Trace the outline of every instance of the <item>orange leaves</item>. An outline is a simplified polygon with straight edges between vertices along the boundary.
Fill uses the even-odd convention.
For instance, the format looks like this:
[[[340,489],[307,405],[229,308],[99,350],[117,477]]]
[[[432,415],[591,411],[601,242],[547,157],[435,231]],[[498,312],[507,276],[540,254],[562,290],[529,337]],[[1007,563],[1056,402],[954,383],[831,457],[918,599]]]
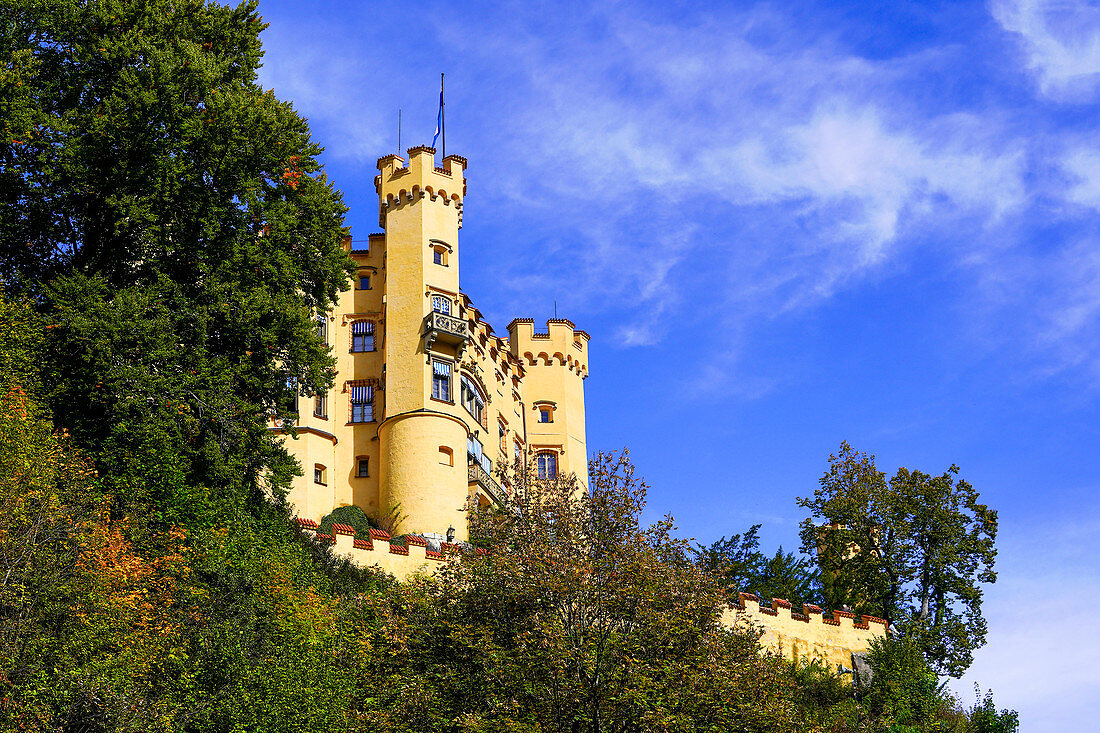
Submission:
[[[300,159],[299,155],[292,155],[288,157],[288,165],[284,170],[282,177],[283,180],[292,190],[296,190],[301,181],[303,174],[298,164]]]

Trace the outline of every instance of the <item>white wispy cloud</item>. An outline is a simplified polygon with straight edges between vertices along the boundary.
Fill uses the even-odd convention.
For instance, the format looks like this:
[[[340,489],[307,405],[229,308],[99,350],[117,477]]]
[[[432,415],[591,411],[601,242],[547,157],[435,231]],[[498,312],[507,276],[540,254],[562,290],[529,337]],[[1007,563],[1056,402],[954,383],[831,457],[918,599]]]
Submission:
[[[1046,95],[1066,100],[1090,99],[1094,97],[1100,80],[1100,8],[1093,3],[1074,0],[995,0],[992,5],[993,15],[1005,30],[1018,34],[1022,43],[1028,69],[1036,76],[1041,90]]]
[[[973,272],[973,291],[957,294],[963,319],[1012,319],[1032,324],[1015,336],[1028,342],[990,347],[1045,351],[1051,368],[1100,369],[1100,356],[1078,342],[1096,317],[1092,262],[1087,246],[1054,242],[1045,251],[1017,250],[1022,222],[1040,190],[1080,209],[1100,204],[1100,154],[1083,144],[1062,159],[1049,151],[1047,130],[1022,130],[1011,122],[1014,111],[994,104],[930,103],[927,79],[964,61],[958,49],[930,49],[888,59],[862,59],[824,31],[784,44],[791,21],[774,10],[723,11],[659,22],[626,3],[567,11],[517,6],[473,16],[456,10],[428,13],[433,21],[415,30],[425,48],[463,70],[453,84],[452,137],[473,162],[467,220],[506,217],[529,234],[529,245],[478,243],[498,282],[511,289],[497,300],[512,308],[539,292],[558,300],[565,313],[615,318],[618,346],[648,346],[662,341],[674,323],[722,316],[726,323],[713,348],[713,360],[734,364],[746,330],[773,318],[804,311],[872,278],[903,270],[916,252],[933,247],[946,269],[960,265]],[[263,79],[293,100],[323,131],[330,155],[369,168],[379,151],[393,148],[393,109],[408,102],[413,81],[429,90],[434,80],[421,66],[397,63],[388,50],[385,19],[374,36],[356,39],[342,27],[272,29]],[[1029,63],[1046,91],[1062,94],[1092,80],[1093,14],[1081,4],[999,0],[990,8],[1000,24],[1023,38]],[[433,95],[425,94],[419,116],[434,121]],[[1035,175],[1050,170],[1071,182],[1060,187]],[[720,381],[684,365],[688,381]],[[422,141],[406,115],[406,144]]]
[[[1021,717],[1021,729],[1030,733],[1059,732],[1079,727],[1082,721],[1094,719],[1092,702],[1100,696],[1100,679],[1089,672],[1100,663],[1100,637],[1090,631],[1095,626],[1095,599],[1100,593],[1100,582],[1092,566],[1091,549],[1100,539],[1100,522],[1077,519],[1039,526],[1020,524],[1001,534],[998,564],[1001,578],[987,593],[983,611],[989,623],[988,645],[975,654],[975,663],[964,678],[950,685],[964,703],[972,703],[974,682],[984,690],[992,688],[997,705],[1019,710]],[[1081,516],[1096,516],[1083,506]]]

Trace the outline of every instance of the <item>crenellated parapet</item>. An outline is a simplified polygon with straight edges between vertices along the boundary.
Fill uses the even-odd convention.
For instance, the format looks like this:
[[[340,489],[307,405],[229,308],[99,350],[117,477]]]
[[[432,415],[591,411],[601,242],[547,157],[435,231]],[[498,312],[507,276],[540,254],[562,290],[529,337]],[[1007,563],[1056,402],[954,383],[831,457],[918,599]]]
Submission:
[[[380,173],[374,178],[380,204],[379,225],[385,227],[387,212],[418,200],[427,199],[445,206],[453,206],[457,212],[461,228],[462,202],[466,192],[466,184],[464,172],[468,162],[463,156],[451,155],[444,158],[442,166],[434,166],[435,149],[427,146],[419,146],[408,149],[409,160],[408,165],[399,155],[391,154],[378,159],[377,166]]]
[[[804,604],[800,611],[793,609],[792,604],[784,599],[772,599],[770,606],[764,603],[754,594],[741,592],[733,601],[733,605],[723,616],[723,622],[730,627],[739,625],[755,627],[762,632],[761,645],[794,660],[818,660],[832,667],[839,665],[851,667],[851,654],[868,650],[872,638],[885,636],[889,624],[884,619],[865,615],[858,617],[850,612],[835,610],[828,616],[818,605]]]
[[[510,347],[514,356],[527,366],[562,366],[584,379],[588,377],[588,345],[590,337],[587,332],[576,328],[575,324],[567,319],[548,319],[545,331],[536,331],[533,318],[516,318],[508,326]]]
[[[806,604],[796,611],[788,600],[775,598],[765,605],[755,594],[741,592],[732,600],[730,607],[722,614],[721,622],[728,627],[754,628],[761,633],[760,643],[763,648],[793,660],[819,661],[832,668],[852,666],[852,654],[867,651],[873,638],[885,636],[889,628],[885,619],[837,610],[827,615],[820,606]],[[445,542],[434,545],[425,537],[415,534],[393,539],[386,531],[371,528],[367,537],[358,537],[354,528],[346,524],[333,523],[331,534],[320,533],[317,521],[299,518],[297,522],[301,531],[320,542],[331,546],[334,553],[363,568],[377,567],[403,581],[420,572],[432,573],[452,555],[464,551],[461,545]],[[484,555],[486,551],[478,548],[475,554]]]
[[[320,533],[317,522],[309,519],[298,518],[297,523],[300,530],[320,543],[330,545],[334,553],[347,559],[355,566],[365,568],[376,567],[400,579],[404,580],[418,572],[431,572],[435,564],[445,562],[447,554],[461,551],[459,545],[445,542],[439,545],[439,550],[434,550],[427,539],[419,535],[407,535],[402,538],[394,538],[386,531],[371,528],[365,537],[357,536],[355,529],[349,525],[336,523],[332,525],[332,534]]]

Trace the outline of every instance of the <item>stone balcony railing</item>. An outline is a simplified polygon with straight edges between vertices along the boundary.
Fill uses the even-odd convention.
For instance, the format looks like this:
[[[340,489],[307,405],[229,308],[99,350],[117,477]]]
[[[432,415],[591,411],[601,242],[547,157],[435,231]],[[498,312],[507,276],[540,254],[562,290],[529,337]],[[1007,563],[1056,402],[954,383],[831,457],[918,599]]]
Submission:
[[[426,319],[425,326],[426,347],[430,349],[437,342],[461,348],[471,339],[470,330],[467,322],[463,319],[436,312],[431,312]]]
[[[502,505],[506,504],[507,498],[506,493],[497,481],[493,479],[483,467],[477,464],[472,464],[468,466],[468,482],[471,484],[478,483],[492,499]]]

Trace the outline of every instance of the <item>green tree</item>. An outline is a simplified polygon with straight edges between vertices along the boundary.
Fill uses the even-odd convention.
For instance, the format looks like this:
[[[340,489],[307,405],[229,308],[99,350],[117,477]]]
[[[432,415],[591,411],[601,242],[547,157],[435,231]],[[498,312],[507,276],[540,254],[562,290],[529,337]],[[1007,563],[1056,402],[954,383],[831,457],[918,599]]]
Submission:
[[[758,531],[761,525],[756,524],[743,533],[721,538],[708,546],[699,545],[693,550],[698,564],[706,571],[714,575],[727,592],[750,592],[758,594],[764,602],[777,598],[788,600],[798,609],[805,603],[821,604],[818,571],[813,561],[806,557],[784,552],[781,545],[772,557],[760,552]]]
[[[948,731],[953,730],[950,719],[953,705],[940,691],[937,677],[928,664],[920,646],[913,638],[885,636],[873,639],[868,654],[868,660],[874,672],[870,687],[864,695],[864,702],[874,719],[894,723],[888,730],[901,732]]]
[[[51,403],[56,417],[96,456],[115,501],[147,508],[155,521],[202,523],[200,499],[186,494],[200,484],[241,497],[256,496],[261,475],[271,470],[277,490],[293,468],[265,428],[269,415],[285,414],[288,383],[307,394],[331,384],[332,360],[315,332],[313,314],[327,310],[347,281],[350,264],[342,245],[344,205],[323,173],[305,120],[257,84],[262,24],[253,1],[232,8],[200,0],[103,1],[27,0],[0,4],[0,53],[4,58],[0,128],[10,137],[0,149],[0,272],[8,289],[32,293],[52,328],[47,341]]]
[[[393,725],[393,710],[408,711],[407,729],[443,728],[456,719],[467,730],[626,731],[655,730],[801,730],[834,714],[800,700],[799,684],[780,660],[760,653],[753,633],[729,629],[720,621],[726,608],[726,593],[694,562],[689,542],[672,537],[673,521],[667,517],[647,527],[641,521],[646,489],[625,455],[600,454],[591,463],[588,492],[571,477],[546,482],[525,474],[514,478],[518,499],[505,510],[477,510],[472,517],[472,532],[490,551],[486,554],[457,555],[425,589],[435,599],[409,615],[421,627],[407,638],[415,651],[399,663],[402,694],[386,693],[387,725]],[[430,675],[436,686],[427,691],[411,679]],[[386,690],[386,684],[370,684],[371,691]]]
[[[886,618],[896,630],[916,640],[935,673],[959,677],[971,664],[973,651],[984,644],[987,624],[981,614],[982,585],[995,582],[997,513],[979,501],[979,493],[967,482],[957,478],[959,468],[953,465],[939,477],[902,468],[889,480],[875,466],[873,456],[857,452],[844,442],[838,455],[831,456],[829,468],[812,497],[797,499],[812,515],[801,526],[802,551],[818,555],[827,602],[835,607],[849,606],[861,612]]]

